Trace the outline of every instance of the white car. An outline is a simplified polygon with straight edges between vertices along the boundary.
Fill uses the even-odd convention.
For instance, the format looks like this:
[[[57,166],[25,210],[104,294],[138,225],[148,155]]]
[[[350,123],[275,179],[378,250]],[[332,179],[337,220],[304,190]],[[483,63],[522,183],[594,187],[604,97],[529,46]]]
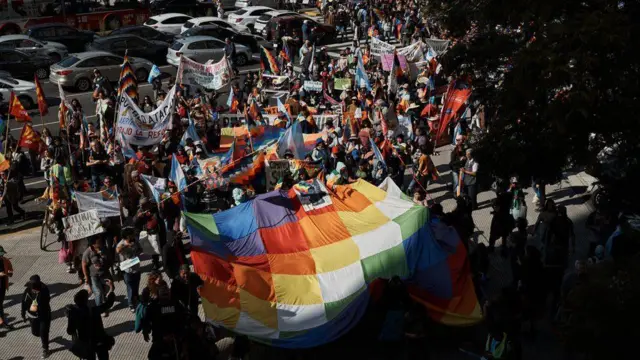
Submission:
[[[176,13],[168,13],[166,14],[158,15],[150,17],[144,24],[161,32],[177,35],[181,33],[181,29],[185,23],[192,19],[192,17],[184,14]]]
[[[211,17],[200,17],[191,19],[183,24],[180,33],[183,33],[189,29],[195,26],[212,25],[217,25],[223,28],[227,28],[232,29],[238,32],[249,32],[249,30],[246,26],[238,24],[232,24],[220,18],[216,17]]]
[[[239,24],[247,27],[251,30],[253,30],[255,26],[256,20],[262,15],[270,11],[273,11],[274,9],[268,7],[262,6],[248,6],[235,11],[228,14],[228,22],[232,24]]]
[[[265,32],[267,23],[273,18],[282,16],[291,15],[300,15],[297,13],[292,11],[282,10],[275,10],[264,13],[255,21],[254,30],[255,32],[264,36],[267,33]]]
[[[168,50],[167,59],[168,63],[175,66],[179,66],[181,56],[186,56],[192,60],[196,61],[203,64],[210,60],[216,62],[224,57],[224,52],[225,42],[210,36],[193,36],[191,37],[176,40]],[[235,65],[240,66],[246,65],[252,58],[252,54],[249,48],[242,45],[236,44],[236,56],[234,60]]]
[[[0,77],[0,93],[2,96],[4,102],[8,102],[12,91],[18,98],[25,109],[31,109],[35,108],[37,103],[36,100],[35,83],[33,82],[15,79],[10,77]]]
[[[53,61],[57,62],[68,55],[68,51],[66,46],[57,42],[41,41],[22,34],[10,35],[0,36],[0,47],[5,48],[15,49],[27,54],[32,55],[47,56],[51,57]]]

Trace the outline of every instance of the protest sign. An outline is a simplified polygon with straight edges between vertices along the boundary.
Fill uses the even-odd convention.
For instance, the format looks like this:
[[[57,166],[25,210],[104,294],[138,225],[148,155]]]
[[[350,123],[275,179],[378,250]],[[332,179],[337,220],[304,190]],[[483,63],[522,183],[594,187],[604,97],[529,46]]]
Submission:
[[[177,72],[177,82],[186,85],[199,85],[205,88],[217,90],[220,89],[229,83],[231,77],[230,68],[225,57],[216,63],[202,64],[192,60],[185,56],[181,56],[180,61],[179,68]]]
[[[415,62],[423,60],[424,56],[424,50],[425,44],[420,41],[417,42],[405,47],[397,49],[397,53],[405,58],[407,62]]]
[[[341,90],[347,90],[351,88],[351,79],[347,78],[338,78],[334,79],[334,89]]]
[[[391,71],[394,61],[394,55],[392,54],[382,54],[381,57],[381,61],[383,66],[383,70],[386,71]],[[406,59],[403,55],[398,54],[398,59],[401,67],[403,71],[405,71],[409,70],[409,66]]]
[[[105,190],[100,192],[75,192],[75,198],[80,212],[89,211],[93,209],[97,211],[99,217],[102,218],[114,216],[120,216],[120,205],[117,192],[111,193]]]
[[[136,265],[140,264],[140,260],[139,257],[135,257],[135,258],[128,259],[120,262],[120,270],[124,271]]]
[[[64,232],[66,236],[66,241],[73,241],[77,240],[105,232],[105,230],[102,226],[98,214],[98,210],[91,210],[62,218],[64,228]]]
[[[120,144],[124,147],[132,144],[143,146],[155,145],[161,141],[165,131],[171,124],[172,116],[172,112],[175,106],[175,93],[176,89],[175,85],[168,93],[164,101],[153,112],[147,113],[140,109],[136,103],[127,95],[123,94],[120,98],[117,115],[117,124],[116,135],[121,134],[121,138],[119,138],[127,144]]]
[[[395,46],[378,39],[374,37],[371,38],[370,48],[370,52],[372,56],[380,56],[383,54],[393,53]]]
[[[322,90],[322,86],[323,86],[322,82],[318,81],[312,81],[308,80],[304,82],[303,87],[305,90],[310,91],[314,91],[321,92]]]
[[[433,39],[426,39],[425,42],[427,46],[435,51],[437,55],[442,55],[447,52],[448,47],[451,41],[447,40]]]

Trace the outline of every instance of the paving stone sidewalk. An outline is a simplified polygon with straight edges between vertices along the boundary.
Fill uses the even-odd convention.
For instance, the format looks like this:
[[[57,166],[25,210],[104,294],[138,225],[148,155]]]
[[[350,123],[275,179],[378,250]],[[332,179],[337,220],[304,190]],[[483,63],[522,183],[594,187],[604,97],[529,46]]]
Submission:
[[[64,265],[58,263],[57,251],[60,247],[56,244],[49,247],[48,251],[42,251],[39,247],[40,227],[0,236],[0,244],[4,247],[13,263],[15,272],[11,280],[12,284],[5,300],[5,312],[16,328],[10,331],[0,330],[0,360],[26,360],[39,359],[41,354],[40,339],[32,336],[28,324],[20,322],[20,300],[25,284],[31,275],[38,274],[49,287],[52,295],[51,305],[53,313],[50,337],[52,354],[50,359],[70,359],[74,358],[66,348],[70,345],[70,338],[66,333],[66,321],[64,306],[73,302],[73,296],[79,288],[76,275],[67,273]],[[127,309],[124,284],[116,283],[117,300],[114,309],[108,318],[104,318],[105,330],[116,338],[116,344],[111,353],[111,360],[146,359],[149,344],[144,342],[141,335],[133,333],[134,315]],[[578,243],[578,250],[575,256],[584,258],[587,252],[590,234],[583,224],[591,210],[585,202],[585,197],[579,194],[585,190],[590,180],[582,174],[570,174],[562,183],[547,187],[548,196],[567,207],[569,216],[574,220]],[[559,345],[546,324],[542,324],[543,327],[535,340],[524,342],[524,360],[544,359],[549,360],[562,359]],[[451,210],[455,204],[446,182],[450,177],[446,169],[449,156],[449,148],[440,149],[440,154],[434,157],[434,161],[443,175],[443,181],[429,186],[429,191],[433,199],[442,203],[446,211]],[[489,203],[493,196],[493,192],[483,192],[477,197],[482,208],[474,212],[478,241],[487,243],[491,219]],[[508,260],[497,255],[492,255],[493,266],[490,275],[492,280],[490,292],[495,293],[511,281],[511,277]],[[466,355],[457,352],[453,354],[437,354],[432,358],[441,359],[472,359]],[[530,224],[534,224],[538,214],[530,208],[527,216]],[[533,196],[531,189],[527,189],[527,200],[529,205]],[[148,259],[143,264],[148,272],[150,266]],[[141,281],[141,289],[146,282],[146,273]]]

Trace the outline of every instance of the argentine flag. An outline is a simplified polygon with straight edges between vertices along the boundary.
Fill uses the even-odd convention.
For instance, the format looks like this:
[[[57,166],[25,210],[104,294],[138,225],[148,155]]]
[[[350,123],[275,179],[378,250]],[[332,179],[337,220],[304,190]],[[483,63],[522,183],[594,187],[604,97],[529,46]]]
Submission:
[[[386,168],[386,163],[378,147],[372,138],[370,138],[370,143],[375,156],[377,160],[383,164]]]
[[[291,123],[292,122],[290,116],[287,111],[285,106],[284,105],[281,101],[279,97],[277,99],[277,105],[278,111],[280,111],[284,113],[287,118],[288,121],[287,125],[289,126]]]
[[[169,179],[175,183],[178,189],[178,191],[182,191],[187,185],[185,176],[181,166],[177,159],[174,153],[172,157],[172,161],[171,170],[169,175]]]
[[[366,87],[368,91],[372,91],[372,88],[365,70],[364,65],[361,54],[358,57],[356,71],[356,82],[359,87],[360,87],[364,84]]]
[[[158,66],[154,64],[150,70],[147,81],[150,83],[156,78],[161,75],[161,72]]]
[[[305,155],[304,139],[301,128],[300,123],[296,121],[286,131],[281,137],[278,142],[277,147],[277,153],[280,158],[284,158],[284,154],[287,149],[291,150],[293,154],[295,159],[303,159]]]

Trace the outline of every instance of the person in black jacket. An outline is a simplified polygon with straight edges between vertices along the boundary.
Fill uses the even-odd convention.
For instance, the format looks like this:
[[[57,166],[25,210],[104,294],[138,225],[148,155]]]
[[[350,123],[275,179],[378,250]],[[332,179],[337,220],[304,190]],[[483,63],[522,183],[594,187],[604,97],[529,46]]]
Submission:
[[[184,310],[176,301],[172,300],[169,287],[164,280],[160,280],[157,287],[158,301],[149,303],[143,319],[143,336],[145,341],[149,341],[149,334],[152,334],[152,344],[148,354],[148,359],[153,360],[170,359],[177,358],[181,352],[182,336],[186,319]]]
[[[183,264],[187,264],[187,260],[183,243],[182,242],[182,233],[178,232],[168,232],[168,241],[162,248],[162,254],[163,268],[169,279],[175,279],[179,274],[180,268]]]
[[[22,299],[21,314],[23,321],[30,321],[31,327],[31,331],[34,336],[40,337],[43,350],[42,358],[49,358],[49,333],[51,321],[50,294],[48,287],[40,281],[39,275],[32,275],[26,286]]]
[[[198,306],[200,297],[199,290],[202,287],[203,283],[202,279],[196,274],[191,272],[188,264],[180,265],[179,276],[174,279],[171,284],[171,297],[193,316],[198,316]]]
[[[114,338],[106,334],[102,321],[101,314],[109,310],[113,305],[115,300],[114,287],[111,280],[106,280],[109,290],[105,302],[98,306],[93,306],[89,304],[89,295],[88,291],[84,289],[79,291],[74,297],[75,305],[71,305],[67,306],[67,316],[68,320],[67,333],[72,336],[72,345],[70,350],[74,355],[83,359],[92,360],[104,360],[109,360],[109,351],[115,342]]]

